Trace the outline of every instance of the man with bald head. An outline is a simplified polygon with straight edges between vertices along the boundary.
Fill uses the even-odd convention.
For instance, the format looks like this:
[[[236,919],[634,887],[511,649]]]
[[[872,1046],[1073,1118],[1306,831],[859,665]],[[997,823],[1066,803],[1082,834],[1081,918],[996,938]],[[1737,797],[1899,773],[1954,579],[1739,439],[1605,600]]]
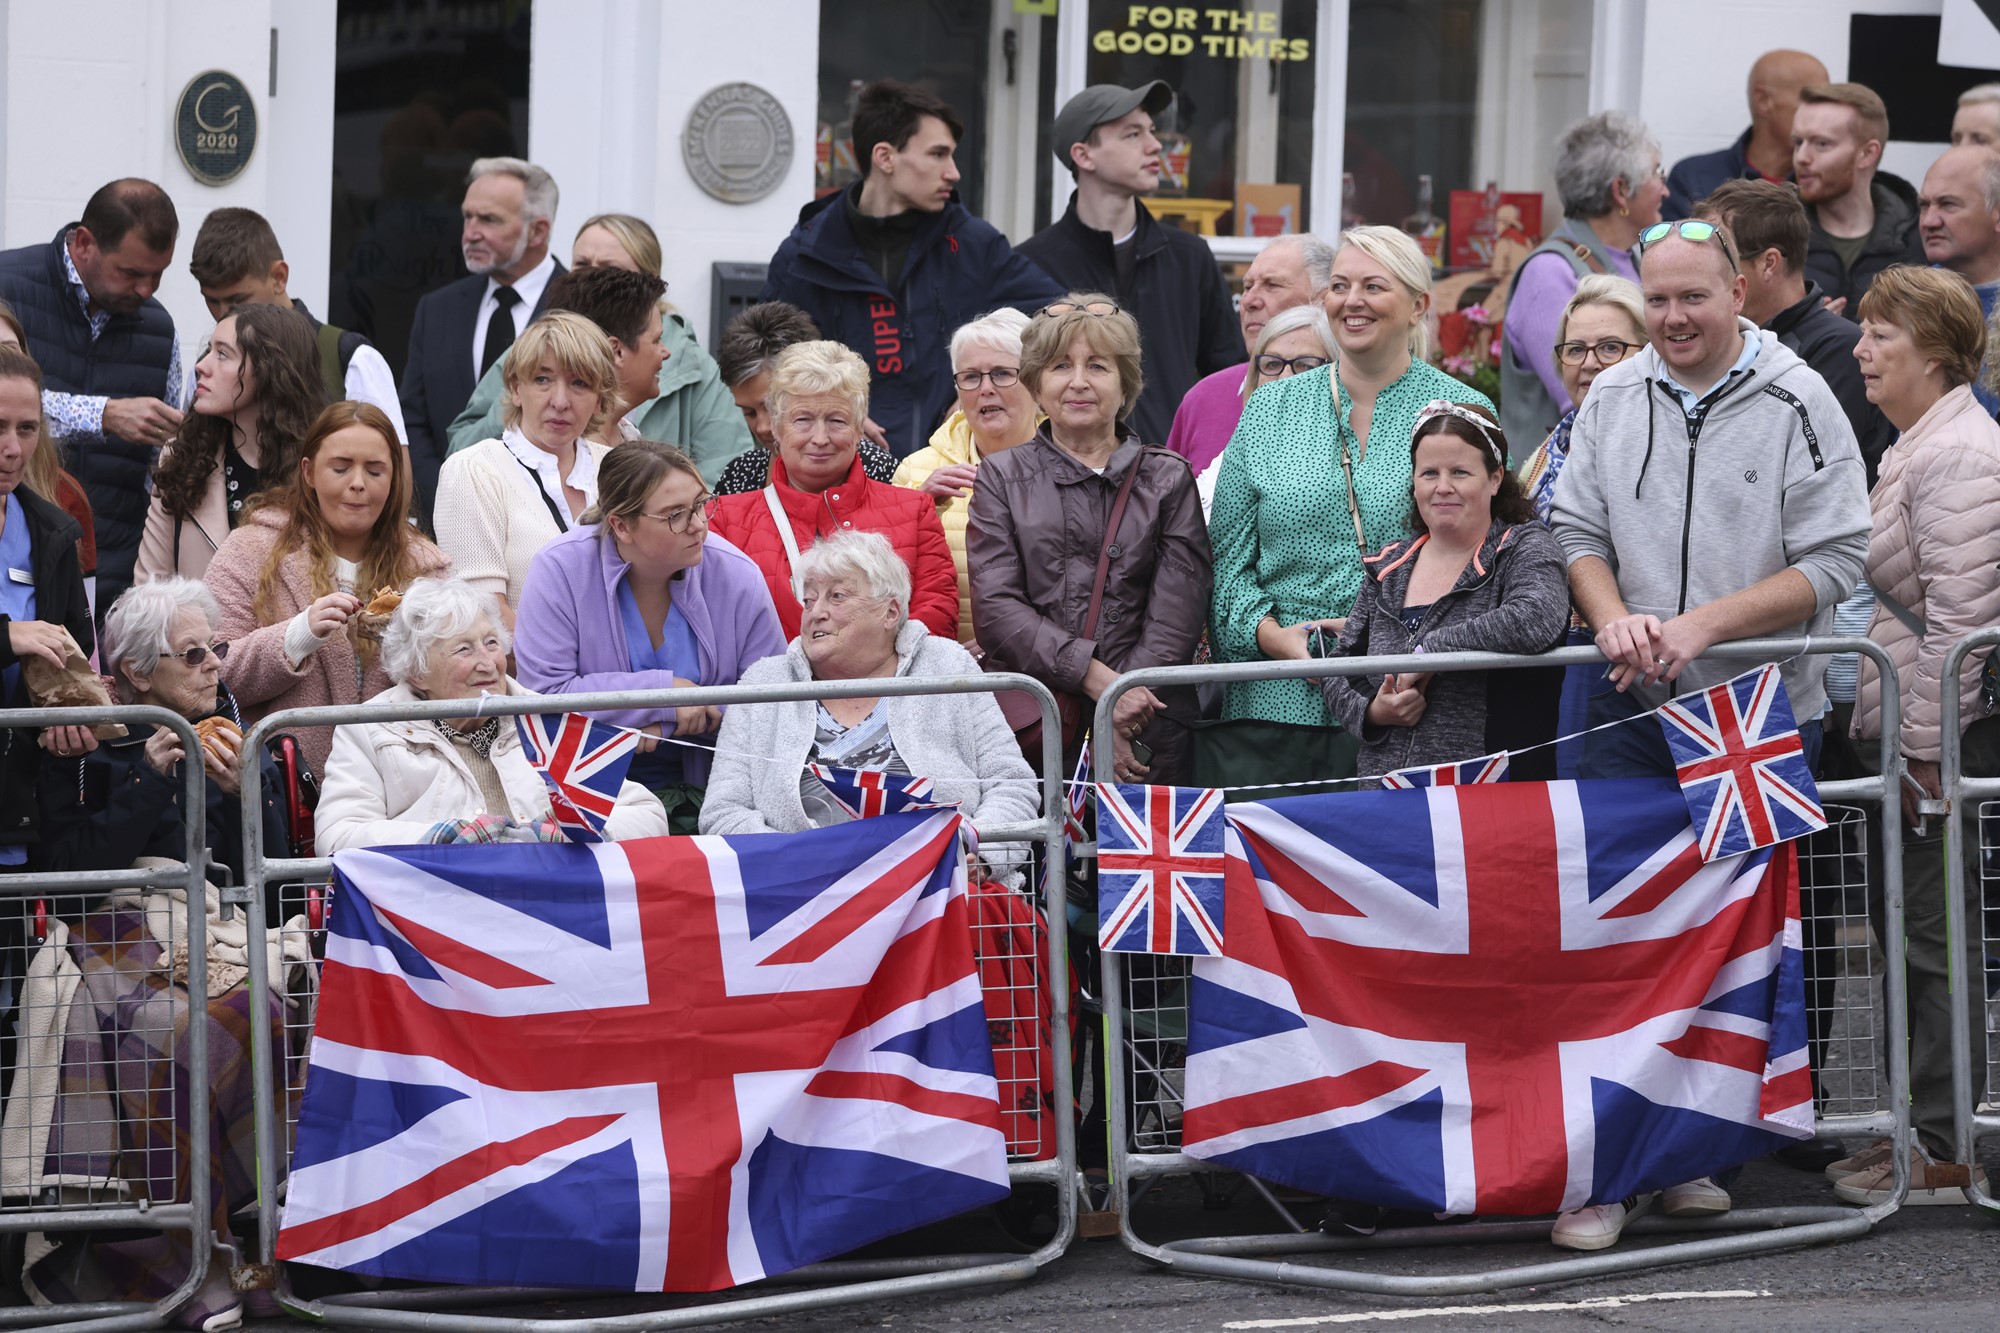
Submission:
[[[1764,53],[1755,61],[1749,75],[1747,96],[1752,125],[1729,148],[1685,158],[1675,165],[1668,178],[1668,195],[1662,207],[1662,216],[1669,220],[1687,217],[1698,202],[1725,180],[1742,179],[1790,180],[1792,171],[1792,121],[1804,85],[1828,81],[1828,72],[1818,58],[1801,51],[1782,49]]]
[[[1257,255],[1246,272],[1238,312],[1246,352],[1254,354],[1263,326],[1282,311],[1314,301],[1323,301],[1330,285],[1334,249],[1316,236],[1307,234],[1275,238]],[[1165,447],[1187,459],[1198,476],[1225,448],[1239,421],[1244,406],[1242,388],[1250,365],[1238,364],[1215,372],[1198,381],[1184,396],[1176,412]]]

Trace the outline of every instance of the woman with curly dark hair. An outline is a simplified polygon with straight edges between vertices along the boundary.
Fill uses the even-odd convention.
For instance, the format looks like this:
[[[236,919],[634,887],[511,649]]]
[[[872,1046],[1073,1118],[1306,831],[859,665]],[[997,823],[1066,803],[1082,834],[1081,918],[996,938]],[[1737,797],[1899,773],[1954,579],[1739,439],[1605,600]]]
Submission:
[[[298,469],[300,443],[327,402],[317,340],[311,321],[287,307],[245,303],[218,323],[205,353],[196,364],[193,398],[178,433],[159,458],[135,576],[137,583],[174,575],[199,579],[255,493],[289,480]]]

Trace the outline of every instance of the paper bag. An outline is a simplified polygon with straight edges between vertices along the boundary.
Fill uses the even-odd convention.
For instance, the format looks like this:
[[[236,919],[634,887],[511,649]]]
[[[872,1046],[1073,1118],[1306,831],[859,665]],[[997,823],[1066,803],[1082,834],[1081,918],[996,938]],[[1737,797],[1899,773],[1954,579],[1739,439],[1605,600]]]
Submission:
[[[66,662],[59,669],[37,654],[22,656],[19,662],[31,701],[37,707],[60,708],[113,707],[113,701],[103,680],[92,667],[73,637],[65,628]],[[91,728],[97,739],[104,740],[126,737],[127,729],[119,723],[100,723]]]

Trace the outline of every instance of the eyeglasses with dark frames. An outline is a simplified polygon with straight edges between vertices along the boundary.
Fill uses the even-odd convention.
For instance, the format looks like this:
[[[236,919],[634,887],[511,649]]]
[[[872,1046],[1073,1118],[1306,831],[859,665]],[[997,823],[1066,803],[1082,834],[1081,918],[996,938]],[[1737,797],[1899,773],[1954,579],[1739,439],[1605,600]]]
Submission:
[[[689,530],[696,515],[700,514],[704,528],[711,522],[720,503],[720,497],[705,493],[693,505],[678,507],[663,513],[641,512],[637,516],[661,522],[674,534],[684,534]]]
[[[1606,339],[1593,343],[1586,343],[1579,341],[1561,343],[1555,348],[1560,359],[1566,365],[1579,366],[1585,362],[1587,356],[1594,354],[1600,366],[1610,366],[1620,361],[1644,345],[1616,339]]]
[[[1283,376],[1289,372],[1302,373],[1315,370],[1329,364],[1330,358],[1310,354],[1288,359],[1269,353],[1259,355],[1256,359],[1257,370],[1263,379],[1271,379]]]
[[[195,645],[183,651],[160,653],[160,660],[175,659],[190,668],[200,667],[211,654],[219,661],[226,659],[229,645],[227,641],[204,645]]]
[[[956,372],[952,377],[955,385],[960,391],[971,393],[979,390],[983,381],[990,379],[994,388],[1003,390],[1017,384],[1021,378],[1018,367],[999,367],[988,371],[969,371]]]

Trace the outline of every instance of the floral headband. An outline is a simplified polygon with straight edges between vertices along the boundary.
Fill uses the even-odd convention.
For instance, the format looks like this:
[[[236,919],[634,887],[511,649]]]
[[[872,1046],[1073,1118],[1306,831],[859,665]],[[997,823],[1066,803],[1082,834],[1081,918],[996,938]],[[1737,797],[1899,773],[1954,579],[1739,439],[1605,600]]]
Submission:
[[[1454,417],[1472,425],[1496,467],[1504,469],[1507,463],[1507,450],[1504,437],[1493,422],[1457,403],[1442,399],[1434,399],[1425,405],[1417,415],[1412,434],[1413,442],[1430,420],[1441,417]]]

